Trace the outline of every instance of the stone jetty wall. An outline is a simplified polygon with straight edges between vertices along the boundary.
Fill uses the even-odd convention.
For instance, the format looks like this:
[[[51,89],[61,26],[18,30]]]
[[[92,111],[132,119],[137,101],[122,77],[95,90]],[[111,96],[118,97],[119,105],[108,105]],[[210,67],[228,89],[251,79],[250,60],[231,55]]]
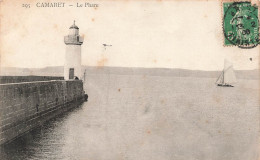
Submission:
[[[59,77],[43,76],[0,76],[0,84],[13,83],[29,82],[36,81],[42,81],[57,80],[64,80],[64,77]]]
[[[83,85],[82,81],[78,80],[71,80],[67,81],[61,80],[56,80],[52,81],[47,81],[29,82],[6,84],[0,84],[0,145],[10,141],[35,127],[40,125],[51,118],[75,106],[70,104],[82,103],[84,94]]]

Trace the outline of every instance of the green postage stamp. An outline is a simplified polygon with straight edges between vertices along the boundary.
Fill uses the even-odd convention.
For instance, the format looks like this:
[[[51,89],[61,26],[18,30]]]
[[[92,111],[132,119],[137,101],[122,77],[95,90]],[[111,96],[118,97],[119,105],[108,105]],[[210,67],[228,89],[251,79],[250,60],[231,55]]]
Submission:
[[[259,27],[258,14],[258,10],[257,6],[253,6],[250,2],[232,2],[234,3],[226,2],[228,3],[223,3],[223,9],[224,13],[223,22],[223,29],[225,38],[223,43],[227,46],[237,46],[241,48],[252,48],[256,47],[259,43]]]

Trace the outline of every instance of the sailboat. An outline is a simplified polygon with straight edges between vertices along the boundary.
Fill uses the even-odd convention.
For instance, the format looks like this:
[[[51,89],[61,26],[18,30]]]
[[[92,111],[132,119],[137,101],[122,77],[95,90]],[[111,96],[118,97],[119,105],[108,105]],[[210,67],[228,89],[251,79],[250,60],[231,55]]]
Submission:
[[[234,72],[232,63],[225,59],[224,64],[224,68],[217,80],[216,82],[217,86],[228,87],[235,87],[232,84],[236,83],[236,77]]]

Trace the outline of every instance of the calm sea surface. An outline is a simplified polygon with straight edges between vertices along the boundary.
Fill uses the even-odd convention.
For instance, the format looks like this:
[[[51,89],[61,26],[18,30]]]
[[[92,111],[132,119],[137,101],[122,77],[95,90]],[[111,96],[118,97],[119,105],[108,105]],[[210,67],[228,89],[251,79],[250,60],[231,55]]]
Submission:
[[[233,88],[221,88],[214,85],[215,79],[205,78],[187,78],[134,75],[94,75],[88,75],[88,80],[85,86],[89,97],[89,101],[76,108],[57,117],[1,148],[0,159],[3,160],[51,159],[114,160],[171,160],[175,159],[182,160],[254,160],[258,159],[259,110],[259,85],[257,80],[239,80],[238,84]]]

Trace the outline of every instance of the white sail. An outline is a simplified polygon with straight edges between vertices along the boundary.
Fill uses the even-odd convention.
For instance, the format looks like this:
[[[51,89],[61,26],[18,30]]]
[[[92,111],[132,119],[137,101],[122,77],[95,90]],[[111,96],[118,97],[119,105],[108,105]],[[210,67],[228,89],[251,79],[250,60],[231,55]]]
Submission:
[[[216,82],[216,84],[224,84],[224,76],[223,71],[222,71]]]
[[[230,85],[234,83],[236,83],[236,79],[235,74],[234,72],[232,63],[231,63],[225,59],[224,66],[224,68],[217,80],[216,83],[216,84],[220,84],[225,86],[226,85]]]
[[[230,61],[225,60],[224,67],[224,76],[223,74],[224,78],[224,84],[231,84],[236,83],[236,79],[235,74],[234,72],[232,63],[228,62]]]

